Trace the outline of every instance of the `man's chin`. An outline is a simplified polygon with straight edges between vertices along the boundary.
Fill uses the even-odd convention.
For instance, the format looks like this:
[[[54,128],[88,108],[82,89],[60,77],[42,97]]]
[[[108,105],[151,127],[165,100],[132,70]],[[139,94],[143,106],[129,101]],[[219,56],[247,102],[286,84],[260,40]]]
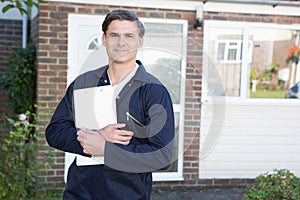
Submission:
[[[132,60],[132,58],[130,58],[127,56],[119,56],[116,58],[111,60],[114,62],[117,63],[126,63]]]

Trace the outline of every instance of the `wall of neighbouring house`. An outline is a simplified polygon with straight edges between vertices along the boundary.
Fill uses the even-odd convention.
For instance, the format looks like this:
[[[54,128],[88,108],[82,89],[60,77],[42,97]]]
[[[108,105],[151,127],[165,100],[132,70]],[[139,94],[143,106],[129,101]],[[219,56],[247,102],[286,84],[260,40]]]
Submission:
[[[18,50],[18,49],[22,48],[22,21],[20,20],[8,19],[0,19],[0,75],[1,75],[7,71],[8,63],[8,58],[11,52]],[[4,92],[0,90],[0,126],[2,126],[5,122],[5,117],[3,116],[7,116],[11,113],[11,109],[5,105],[5,103],[7,99]]]
[[[2,13],[0,19],[0,75],[7,72],[8,62],[9,57],[12,52],[22,48],[22,22],[23,24],[22,18],[18,10],[14,9],[12,9],[6,12],[8,13]],[[6,105],[7,98],[4,92],[0,90],[0,127],[6,123],[5,116],[10,116],[12,112],[12,109]],[[34,42],[36,42],[37,36],[37,16],[33,19],[28,21],[30,27],[30,31],[27,39],[33,39]],[[1,10],[4,4],[1,4]]]

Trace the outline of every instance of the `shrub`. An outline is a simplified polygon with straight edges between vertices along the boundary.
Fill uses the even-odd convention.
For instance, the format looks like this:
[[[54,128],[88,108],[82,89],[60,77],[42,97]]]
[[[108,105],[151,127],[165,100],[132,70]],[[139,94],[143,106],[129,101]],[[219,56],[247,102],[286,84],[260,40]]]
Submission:
[[[243,200],[300,200],[300,179],[296,177],[293,173],[288,170],[284,169],[277,169],[270,173],[265,173],[259,176],[255,179],[254,184],[247,186],[246,191],[242,199]]]
[[[37,189],[42,185],[37,181],[39,170],[46,171],[49,169],[51,160],[50,149],[38,141],[42,138],[37,134],[39,130],[39,125],[37,125],[37,116],[29,111],[24,114],[19,115],[19,119],[15,120],[11,118],[7,119],[9,123],[9,133],[1,144],[0,153],[1,158],[0,167],[0,199],[16,199],[20,200],[25,199],[29,199],[35,196]],[[38,159],[38,149],[45,148],[45,152],[44,160]]]
[[[15,114],[23,113],[28,110],[32,112],[34,108],[36,95],[36,69],[35,65],[36,57],[36,51],[34,43],[29,43],[26,48],[20,49],[16,52],[12,52],[8,59],[9,63],[7,73],[3,74],[0,79],[0,86],[3,91],[5,91],[6,95],[8,98],[7,103],[12,107]]]

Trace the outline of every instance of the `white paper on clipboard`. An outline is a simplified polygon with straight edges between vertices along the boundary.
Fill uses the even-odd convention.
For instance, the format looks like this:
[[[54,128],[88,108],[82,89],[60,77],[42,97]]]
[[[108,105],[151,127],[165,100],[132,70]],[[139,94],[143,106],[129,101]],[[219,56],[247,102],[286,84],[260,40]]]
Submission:
[[[105,86],[95,87],[74,90],[74,100],[75,120],[75,124],[76,128],[85,128],[93,130],[98,130],[108,125],[108,124],[112,124],[116,123],[115,105],[114,94],[114,87],[110,85]],[[76,162],[77,166],[94,165],[104,164],[104,156],[99,156],[87,157],[79,155],[76,155]]]

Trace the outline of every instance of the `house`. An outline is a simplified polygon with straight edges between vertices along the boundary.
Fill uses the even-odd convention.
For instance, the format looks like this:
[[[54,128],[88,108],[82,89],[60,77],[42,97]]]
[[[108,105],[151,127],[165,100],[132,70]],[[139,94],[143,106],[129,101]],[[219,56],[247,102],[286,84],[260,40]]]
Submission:
[[[300,20],[300,1],[260,1],[250,0],[246,1],[220,0],[192,1],[151,1],[141,0],[115,1],[104,0],[100,1],[84,0],[50,0],[40,5],[40,11],[33,14],[30,21],[30,35],[37,45],[38,90],[37,99],[40,105],[39,112],[44,129],[53,111],[65,93],[66,88],[78,74],[103,65],[107,62],[101,42],[101,22],[110,10],[122,8],[129,9],[136,13],[144,23],[146,28],[145,44],[139,53],[139,57],[149,71],[157,76],[167,87],[171,94],[174,106],[176,133],[174,162],[168,170],[154,173],[155,186],[209,186],[244,185],[260,174],[278,168],[287,168],[300,177],[300,122],[300,100],[285,98],[285,90],[300,80],[300,69],[299,62],[286,62],[289,48],[299,46]],[[0,23],[5,25],[0,26],[1,31],[0,46],[3,50],[0,55],[4,59],[8,55],[3,51],[21,47],[21,19],[1,19]],[[53,169],[40,178],[60,188],[64,185],[65,163],[70,157],[63,152],[56,151]],[[6,31],[12,31],[16,36],[11,39]],[[1,59],[1,72],[7,62]],[[7,26],[8,22],[15,25]]]

